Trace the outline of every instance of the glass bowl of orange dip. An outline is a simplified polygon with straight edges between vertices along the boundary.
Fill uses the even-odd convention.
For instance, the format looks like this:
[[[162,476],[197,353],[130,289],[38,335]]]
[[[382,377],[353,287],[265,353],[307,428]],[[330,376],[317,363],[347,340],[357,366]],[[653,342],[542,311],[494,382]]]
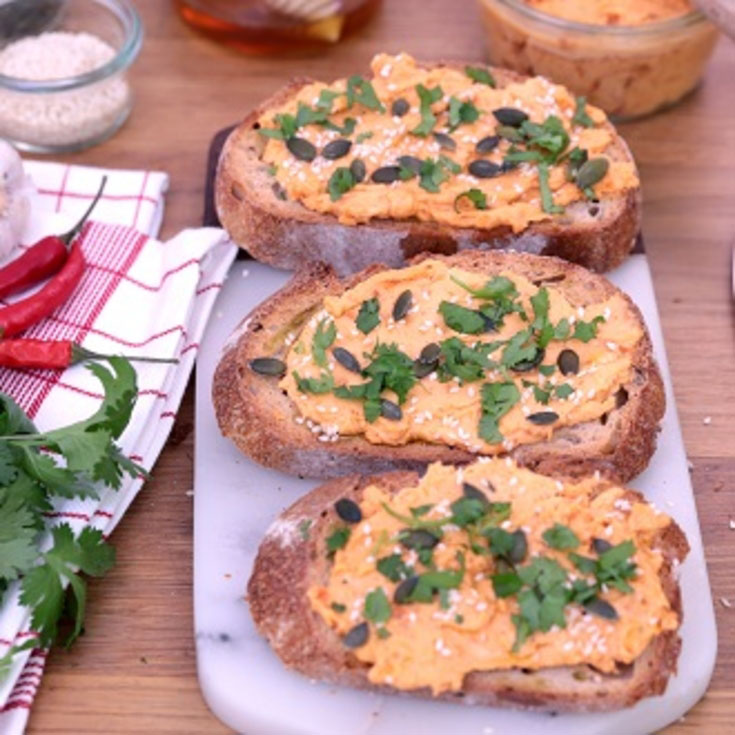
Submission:
[[[478,0],[487,36],[491,63],[531,75],[542,75],[565,85],[618,120],[643,116],[673,105],[698,85],[718,38],[717,28],[687,0]]]

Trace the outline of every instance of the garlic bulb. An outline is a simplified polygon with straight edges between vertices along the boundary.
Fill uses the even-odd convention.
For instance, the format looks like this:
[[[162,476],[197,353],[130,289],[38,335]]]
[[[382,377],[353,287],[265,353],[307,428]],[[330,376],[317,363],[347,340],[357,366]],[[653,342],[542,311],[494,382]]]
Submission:
[[[339,13],[341,6],[340,0],[264,0],[265,4],[271,9],[283,15],[293,18],[305,20],[311,22],[325,18]]]
[[[12,146],[0,139],[0,260],[6,258],[20,242],[20,237],[28,220],[30,212],[30,198],[34,190],[29,178],[25,175],[21,158]]]

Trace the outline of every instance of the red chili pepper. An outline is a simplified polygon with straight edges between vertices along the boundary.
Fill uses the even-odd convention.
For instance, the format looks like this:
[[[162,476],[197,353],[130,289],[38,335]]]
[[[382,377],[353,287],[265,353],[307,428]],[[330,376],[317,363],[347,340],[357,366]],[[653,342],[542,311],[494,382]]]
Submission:
[[[79,242],[74,242],[66,262],[60,271],[39,290],[31,296],[0,309],[0,337],[5,338],[11,337],[25,330],[50,314],[67,300],[78,284],[82,277],[85,267],[85,261]]]
[[[104,176],[97,194],[80,220],[75,224],[73,228],[63,235],[53,235],[45,237],[32,246],[22,255],[0,269],[0,299],[23,290],[58,272],[68,258],[68,246],[79,233],[99,200],[105,186],[108,177]]]
[[[60,340],[48,341],[36,339],[13,339],[9,340],[0,340],[0,366],[15,368],[63,369],[88,359],[105,358],[110,356],[91,351],[74,342],[67,340]],[[125,357],[132,361],[178,364],[176,359],[130,356]]]

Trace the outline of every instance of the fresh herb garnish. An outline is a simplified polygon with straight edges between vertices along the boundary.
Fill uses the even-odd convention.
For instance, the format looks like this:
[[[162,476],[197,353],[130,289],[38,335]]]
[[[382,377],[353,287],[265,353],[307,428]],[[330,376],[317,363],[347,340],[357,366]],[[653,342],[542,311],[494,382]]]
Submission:
[[[327,555],[332,556],[336,551],[345,547],[350,537],[351,529],[346,526],[337,526],[327,538],[326,541]]]
[[[485,383],[482,387],[481,395],[482,415],[479,426],[479,436],[489,443],[499,443],[504,439],[499,429],[499,421],[520,399],[520,393],[514,382]]]
[[[473,348],[455,337],[451,337],[441,343],[441,351],[444,359],[438,367],[439,377],[442,383],[457,377],[464,383],[477,381],[483,379],[486,370],[496,366],[495,362],[489,359],[488,355],[502,343],[476,343]]]
[[[328,180],[327,189],[330,195],[331,201],[337,201],[347,192],[353,188],[357,183],[351,169],[346,167],[338,167],[333,172]]]
[[[575,111],[572,120],[573,123],[587,128],[595,127],[595,122],[589,115],[586,110],[586,97],[582,96],[576,97]]]
[[[371,83],[358,75],[354,75],[348,78],[346,95],[348,108],[352,106],[355,102],[359,103],[371,110],[376,110],[382,113],[385,112],[385,108],[380,101]]]
[[[476,188],[472,188],[457,195],[454,204],[455,211],[459,212],[458,203],[463,199],[468,199],[474,206],[478,210],[483,210],[487,209],[487,201],[486,196],[482,190]]]
[[[476,83],[485,84],[491,87],[496,87],[496,82],[488,70],[482,67],[465,66],[465,74]]]
[[[586,343],[597,336],[598,324],[605,322],[605,318],[600,315],[593,318],[590,322],[576,321],[574,327],[574,331],[572,337]]]
[[[382,587],[378,587],[366,595],[364,606],[364,614],[366,619],[374,623],[384,623],[391,618],[391,605]]]
[[[331,392],[334,387],[334,379],[331,373],[324,371],[323,370],[319,378],[308,377],[306,378],[301,377],[297,371],[293,371],[292,374],[298,388],[301,392],[319,395]]]
[[[363,334],[367,334],[380,324],[380,304],[378,298],[372,298],[362,302],[355,322],[357,327]]]
[[[315,363],[321,367],[327,367],[328,363],[326,351],[333,343],[336,337],[337,330],[334,321],[325,317],[319,323],[313,337],[312,346],[312,355]]]
[[[465,558],[463,552],[457,552],[457,558],[459,566],[458,570],[435,570],[426,572],[420,575],[413,591],[407,600],[411,602],[432,603],[435,594],[441,590],[445,590],[456,589],[461,583],[464,576],[465,568]]]
[[[493,326],[491,321],[478,311],[470,309],[448,301],[442,301],[438,310],[448,327],[457,332],[464,334],[479,334],[487,331]]]
[[[552,548],[559,550],[567,550],[577,548],[580,543],[579,539],[575,533],[568,527],[557,522],[551,527],[546,530],[542,533],[542,537],[545,543]]]
[[[378,559],[377,564],[377,570],[391,581],[396,583],[413,575],[414,572],[412,567],[404,562],[400,554],[393,554],[388,556]]]
[[[343,604],[334,602],[332,602],[330,606],[334,611],[338,613],[342,613],[346,611],[347,607]]]
[[[463,101],[453,96],[449,99],[449,129],[451,133],[453,131],[462,124],[469,124],[475,122],[479,117],[479,112],[475,105],[469,101]]]
[[[373,131],[365,131],[358,134],[355,139],[355,143],[359,144],[363,142],[368,139],[372,138],[374,134]]]
[[[549,171],[548,164],[540,162],[538,166],[538,177],[541,196],[542,208],[544,212],[552,214],[562,213],[564,208],[555,204],[554,205],[553,194],[549,184]]]
[[[417,84],[416,90],[420,100],[420,107],[421,121],[419,125],[411,131],[415,135],[425,137],[431,133],[437,121],[436,117],[432,111],[432,105],[442,98],[443,92],[440,85],[430,89],[421,84]]]

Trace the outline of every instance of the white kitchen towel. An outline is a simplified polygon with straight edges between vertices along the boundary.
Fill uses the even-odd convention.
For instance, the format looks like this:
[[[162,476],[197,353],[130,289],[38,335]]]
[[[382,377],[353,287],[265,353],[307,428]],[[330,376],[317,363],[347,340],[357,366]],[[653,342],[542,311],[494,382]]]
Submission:
[[[45,339],[71,339],[96,352],[179,358],[177,365],[135,363],[138,376],[138,400],[130,424],[119,441],[125,453],[148,470],[152,467],[169,434],[194,363],[198,343],[236,250],[219,228],[187,229],[164,244],[147,235],[159,228],[167,179],[164,174],[126,171],[122,172],[35,162],[26,166],[39,191],[32,223],[23,241],[30,244],[43,234],[63,231],[80,215],[96,191],[102,174],[109,174],[105,198],[80,237],[88,268],[70,300],[50,317],[28,331],[25,335]],[[0,389],[15,398],[43,431],[93,414],[103,391],[97,381],[82,365],[62,371],[0,369]],[[10,675],[0,682],[0,735],[20,735],[24,730],[44,669],[46,651],[31,648],[15,657]],[[58,502],[48,516],[48,524],[67,522],[76,531],[89,524],[109,535],[143,484],[127,478],[119,491],[104,490],[99,500]],[[14,645],[34,637],[27,610],[18,603],[17,585],[4,594],[0,608],[0,657]],[[145,231],[120,224],[124,217]],[[99,215],[110,216],[114,224],[99,221]]]

